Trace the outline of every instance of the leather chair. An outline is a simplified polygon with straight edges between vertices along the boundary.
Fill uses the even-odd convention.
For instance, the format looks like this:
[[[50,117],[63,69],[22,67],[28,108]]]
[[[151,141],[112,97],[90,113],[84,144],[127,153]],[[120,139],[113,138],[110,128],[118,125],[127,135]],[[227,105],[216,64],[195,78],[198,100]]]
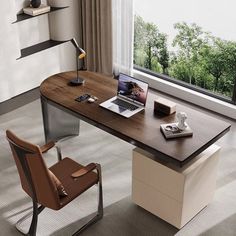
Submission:
[[[38,216],[46,206],[51,209],[58,210],[62,208],[88,189],[96,184],[98,185],[98,193],[99,197],[97,213],[92,219],[73,234],[73,235],[77,235],[89,226],[103,217],[103,205],[102,188],[101,167],[99,164],[91,163],[86,166],[83,166],[67,157],[63,159],[61,157],[60,147],[57,147],[59,161],[48,169],[42,157],[42,153],[47,151],[56,144],[52,142],[41,147],[30,143],[19,138],[15,134],[8,130],[7,129],[6,133],[19,174],[23,190],[32,198],[33,206],[33,211],[22,218],[16,223],[16,227],[20,232],[24,234],[20,228],[20,224],[25,220],[32,215],[32,218],[28,233],[24,235],[36,235]]]

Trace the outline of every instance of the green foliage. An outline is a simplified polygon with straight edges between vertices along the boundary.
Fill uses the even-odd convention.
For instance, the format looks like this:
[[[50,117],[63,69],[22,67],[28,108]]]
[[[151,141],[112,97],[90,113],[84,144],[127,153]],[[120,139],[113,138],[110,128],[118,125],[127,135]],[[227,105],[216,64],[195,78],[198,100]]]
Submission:
[[[159,31],[158,26],[152,23],[145,22],[140,16],[135,15],[134,26],[134,64],[144,67],[153,71],[165,74],[182,81],[200,87],[218,94],[232,98],[233,94],[233,89],[236,79],[236,43],[231,41],[222,40],[211,35],[211,33],[203,31],[203,29],[194,23],[189,25],[185,22],[177,23],[173,27],[178,31],[172,43],[173,51],[169,51],[167,42],[168,36],[165,34]]]
[[[134,32],[134,64],[141,66],[143,66],[148,69],[156,71],[157,69],[168,74],[169,57],[169,53],[167,47],[167,35],[160,33],[158,28],[155,24],[151,23],[147,23],[139,16],[135,15]]]

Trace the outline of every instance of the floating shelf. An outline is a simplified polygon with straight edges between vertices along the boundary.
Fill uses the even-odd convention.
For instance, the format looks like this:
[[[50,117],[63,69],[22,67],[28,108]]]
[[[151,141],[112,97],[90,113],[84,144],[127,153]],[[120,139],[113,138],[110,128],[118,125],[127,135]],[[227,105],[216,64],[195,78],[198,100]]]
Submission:
[[[23,13],[17,15],[17,20],[14,22],[12,23],[15,23],[25,20],[37,17],[42,15],[51,13],[52,12],[64,9],[70,7],[68,6],[64,7],[51,7],[49,12],[43,13],[39,15],[35,16],[33,16]]]
[[[48,40],[46,41],[45,41],[41,43],[25,48],[21,49],[21,57],[17,58],[17,60],[31,55],[47,49],[50,48],[57,46],[66,42],[69,42],[67,41],[58,41],[52,40]]]

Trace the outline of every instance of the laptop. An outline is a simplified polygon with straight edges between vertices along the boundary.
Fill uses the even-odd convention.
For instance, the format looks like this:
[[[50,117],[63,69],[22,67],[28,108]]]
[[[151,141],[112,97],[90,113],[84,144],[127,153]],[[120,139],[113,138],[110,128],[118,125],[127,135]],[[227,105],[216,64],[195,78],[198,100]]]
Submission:
[[[105,108],[111,111],[119,114],[123,116],[128,118],[144,109],[145,107],[148,91],[148,83],[139,80],[125,74],[120,73],[118,80],[117,96],[113,97],[110,99],[100,104],[100,106]]]

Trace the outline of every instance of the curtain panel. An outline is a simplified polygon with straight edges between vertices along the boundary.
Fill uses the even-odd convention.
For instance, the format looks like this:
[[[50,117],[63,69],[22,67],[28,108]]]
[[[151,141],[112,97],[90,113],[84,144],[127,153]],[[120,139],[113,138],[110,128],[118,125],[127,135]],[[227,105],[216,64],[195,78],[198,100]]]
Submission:
[[[81,21],[80,24],[80,29],[79,29],[81,37],[80,38],[81,45],[85,50],[87,54],[85,61],[85,66],[89,71],[93,71],[103,73],[109,75],[113,74],[112,46],[112,0],[79,0]]]
[[[79,29],[80,33],[80,46],[85,49],[87,56],[85,59],[85,66],[88,70],[103,73],[109,75],[115,74],[116,75],[122,72],[128,74],[132,74],[133,64],[133,15],[133,0],[79,0],[80,13],[79,11],[80,19],[80,25]]]
[[[112,0],[112,17],[113,25],[112,23],[113,29],[113,71],[115,75],[119,74],[121,72],[127,74],[132,75],[133,65],[133,43],[134,27],[133,0]]]

